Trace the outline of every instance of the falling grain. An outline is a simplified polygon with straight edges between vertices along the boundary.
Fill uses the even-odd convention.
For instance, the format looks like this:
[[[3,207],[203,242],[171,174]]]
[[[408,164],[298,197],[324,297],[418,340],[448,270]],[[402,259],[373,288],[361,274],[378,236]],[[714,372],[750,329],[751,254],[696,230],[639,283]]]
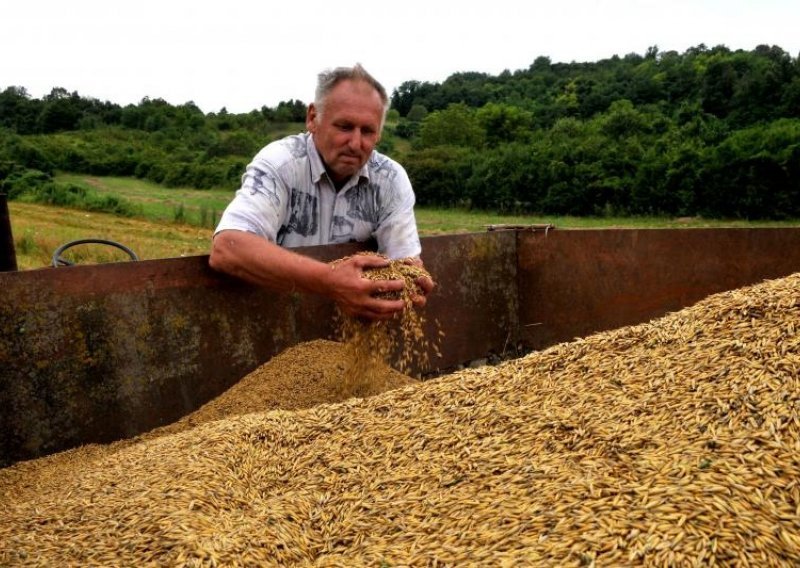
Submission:
[[[380,369],[390,365],[404,373],[412,373],[416,370],[427,368],[429,364],[429,351],[438,352],[439,336],[429,339],[425,334],[425,314],[413,306],[413,297],[423,293],[416,281],[420,278],[432,276],[421,266],[414,263],[413,259],[391,259],[375,253],[363,252],[358,255],[378,257],[386,261],[386,267],[364,269],[364,277],[373,281],[386,280],[402,280],[405,288],[396,292],[384,292],[378,296],[388,299],[403,300],[405,308],[392,320],[368,322],[339,312],[337,316],[339,324],[339,338],[346,346],[348,363],[340,384],[342,391],[358,396],[371,388],[372,383],[380,380]],[[333,263],[343,262],[344,258]]]

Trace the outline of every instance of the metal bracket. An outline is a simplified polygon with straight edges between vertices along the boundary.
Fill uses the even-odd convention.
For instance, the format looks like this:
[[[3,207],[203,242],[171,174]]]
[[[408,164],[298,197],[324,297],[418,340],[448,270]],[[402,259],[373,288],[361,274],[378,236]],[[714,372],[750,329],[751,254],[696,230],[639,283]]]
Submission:
[[[536,232],[534,231],[543,230],[547,236],[547,234],[551,229],[555,229],[555,226],[551,224],[492,224],[488,225],[484,225],[487,231],[502,231],[506,230],[523,231]]]

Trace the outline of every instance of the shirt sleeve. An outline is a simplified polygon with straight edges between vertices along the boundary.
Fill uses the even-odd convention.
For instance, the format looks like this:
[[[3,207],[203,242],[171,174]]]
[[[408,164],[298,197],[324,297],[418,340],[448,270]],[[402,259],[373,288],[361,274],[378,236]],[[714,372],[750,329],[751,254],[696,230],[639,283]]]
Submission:
[[[408,175],[402,167],[395,163],[395,170],[386,201],[383,207],[379,222],[374,234],[378,244],[378,251],[392,259],[397,259],[420,256],[421,246],[414,213],[415,197]]]
[[[226,208],[215,231],[215,235],[224,230],[234,229],[257,234],[275,243],[282,222],[283,210],[282,203],[286,203],[286,184],[270,164],[264,160],[256,158],[247,168],[242,178],[242,185],[231,202]]]

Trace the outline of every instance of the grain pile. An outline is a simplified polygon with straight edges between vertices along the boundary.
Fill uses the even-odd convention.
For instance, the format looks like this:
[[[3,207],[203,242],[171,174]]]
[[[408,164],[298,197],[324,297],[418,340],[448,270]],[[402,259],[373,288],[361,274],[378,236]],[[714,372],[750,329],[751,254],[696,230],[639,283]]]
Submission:
[[[382,374],[381,369],[390,364],[404,373],[412,373],[414,368],[424,369],[429,367],[429,349],[438,354],[438,335],[432,339],[425,336],[425,313],[413,307],[413,296],[423,294],[416,281],[421,277],[432,278],[424,267],[412,263],[411,259],[393,259],[371,252],[360,252],[360,256],[373,256],[381,258],[388,263],[385,267],[364,269],[364,276],[371,280],[404,280],[404,288],[400,291],[385,292],[379,297],[404,300],[405,308],[393,320],[368,322],[337,312],[339,338],[346,346],[346,357],[348,362],[340,384],[342,389],[357,396],[372,389],[372,383],[379,381]],[[346,258],[335,260],[334,264],[342,261]]]
[[[319,404],[341,402],[353,396],[367,397],[419,382],[382,363],[376,364],[373,368],[372,381],[357,392],[342,387],[342,378],[350,362],[348,347],[338,342],[324,340],[315,340],[288,349],[243,378],[224,393],[196,411],[167,428],[168,432],[181,431],[203,423],[241,414],[277,409],[292,410],[308,408]]]
[[[350,360],[348,352],[343,344],[334,341],[316,340],[297,345],[286,350],[248,374],[226,391],[190,414],[173,423],[133,438],[109,444],[92,444],[35,460],[20,463],[8,468],[0,469],[0,498],[5,495],[9,500],[25,499],[49,488],[62,486],[66,478],[75,478],[94,466],[97,461],[126,447],[162,436],[184,431],[204,423],[242,414],[275,409],[289,410],[307,408],[318,404],[339,402],[356,394],[342,387],[342,378]],[[359,391],[358,396],[373,396],[391,389],[419,382],[379,362],[372,367],[372,380]]]
[[[787,566],[800,564],[800,274],[715,296],[651,323],[598,334],[492,367],[482,367],[366,399],[308,409],[250,414],[210,423],[120,450],[78,480],[7,508],[0,529],[0,565],[257,565],[261,566],[626,565],[688,566],[697,565]]]

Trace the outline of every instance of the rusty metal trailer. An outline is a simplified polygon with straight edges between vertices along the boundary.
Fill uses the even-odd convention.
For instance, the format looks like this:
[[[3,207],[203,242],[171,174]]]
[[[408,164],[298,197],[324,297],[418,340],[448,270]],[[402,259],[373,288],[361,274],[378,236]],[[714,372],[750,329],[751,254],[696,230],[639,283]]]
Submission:
[[[333,336],[333,304],[318,297],[260,289],[214,272],[208,266],[208,256],[181,258],[0,273],[0,466],[93,442],[107,442],[132,436],[187,415],[281,351],[300,342]],[[800,271],[800,228],[686,229],[523,230],[517,229],[423,238],[423,260],[439,284],[425,309],[430,335],[440,326],[445,335],[440,344],[441,357],[430,356],[431,366],[413,370],[430,377],[475,359],[515,355],[611,328],[644,322],[689,305],[708,295]],[[297,249],[320,260],[333,260],[360,250],[359,244]]]

